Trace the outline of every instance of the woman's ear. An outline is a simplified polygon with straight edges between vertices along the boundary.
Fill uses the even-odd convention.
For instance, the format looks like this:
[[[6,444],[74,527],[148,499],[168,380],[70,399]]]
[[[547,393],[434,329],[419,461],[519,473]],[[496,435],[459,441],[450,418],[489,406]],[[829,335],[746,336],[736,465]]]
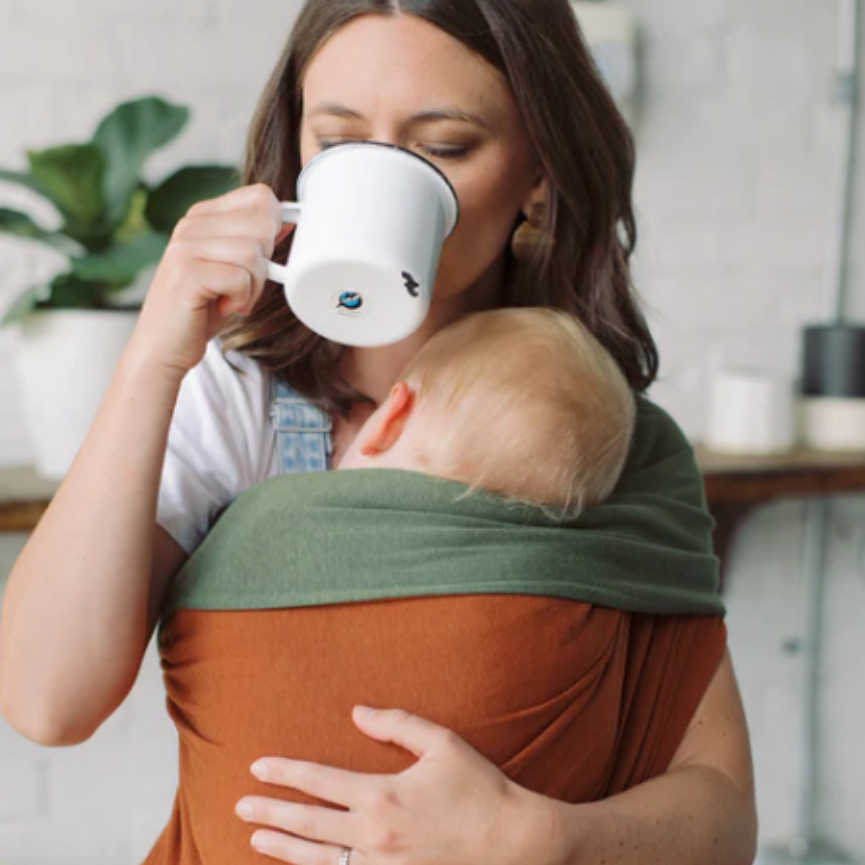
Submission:
[[[402,433],[415,404],[415,394],[405,382],[398,382],[392,389],[386,401],[379,409],[369,431],[364,434],[359,448],[361,455],[370,457],[387,451],[395,445]]]
[[[549,182],[542,169],[538,169],[538,173],[536,181],[523,203],[522,212],[530,221],[533,217],[537,218],[537,213],[543,213],[549,204]]]

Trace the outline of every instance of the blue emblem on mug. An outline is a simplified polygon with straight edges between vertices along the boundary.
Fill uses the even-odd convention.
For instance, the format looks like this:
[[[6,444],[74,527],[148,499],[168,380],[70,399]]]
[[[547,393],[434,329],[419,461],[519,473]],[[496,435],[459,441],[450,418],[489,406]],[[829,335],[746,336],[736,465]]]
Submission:
[[[344,292],[339,296],[337,309],[345,309],[352,312],[360,310],[363,305],[363,299],[358,293],[352,292]]]

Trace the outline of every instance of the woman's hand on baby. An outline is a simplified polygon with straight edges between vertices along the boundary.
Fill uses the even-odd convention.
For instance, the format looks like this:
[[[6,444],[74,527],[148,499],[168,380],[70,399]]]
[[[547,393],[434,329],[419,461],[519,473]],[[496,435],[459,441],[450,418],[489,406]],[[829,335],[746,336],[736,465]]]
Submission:
[[[272,858],[297,865],[340,865],[340,854],[346,848],[351,850],[350,865],[521,865],[552,865],[557,813],[550,800],[515,785],[494,765],[451,731],[401,711],[374,711],[356,707],[353,718],[363,734],[382,742],[393,742],[419,758],[410,768],[397,775],[370,775],[280,758],[266,758],[255,763],[252,772],[265,783],[296,789],[346,810],[297,804],[259,797],[247,797],[238,804],[237,813],[249,822],[263,825],[252,836],[253,847]]]
[[[266,260],[272,256],[275,243],[292,229],[282,226],[279,202],[269,187],[258,184],[236,190],[218,198],[194,205],[176,227],[148,292],[130,348],[137,355],[182,375],[200,361],[208,343],[232,315],[249,313],[260,296],[266,280]]]

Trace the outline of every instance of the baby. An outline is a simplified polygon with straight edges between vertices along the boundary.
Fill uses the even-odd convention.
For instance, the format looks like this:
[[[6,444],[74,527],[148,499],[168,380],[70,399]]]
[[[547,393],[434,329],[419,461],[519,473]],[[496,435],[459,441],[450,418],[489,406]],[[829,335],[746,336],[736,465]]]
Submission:
[[[390,395],[363,427],[336,471],[277,476],[242,495],[226,511],[170,586],[159,637],[169,712],[180,734],[180,782],[171,819],[145,865],[213,865],[259,861],[249,844],[251,829],[233,813],[239,798],[250,793],[308,802],[296,791],[256,783],[248,769],[261,756],[282,755],[364,772],[399,772],[414,761],[406,751],[362,737],[350,720],[353,704],[404,709],[455,731],[519,784],[570,803],[601,798],[666,770],[726,644],[712,558],[702,570],[692,554],[683,570],[664,548],[650,542],[656,512],[625,497],[606,505],[629,453],[637,403],[620,370],[585,328],[566,314],[535,308],[479,313],[442,330],[410,361]],[[652,614],[668,614],[670,640],[654,638],[663,628]],[[692,623],[700,616],[715,617],[701,629]],[[683,670],[670,689],[670,669]]]
[[[613,490],[628,454],[635,417],[635,398],[618,365],[579,321],[566,313],[545,308],[512,308],[477,314],[449,326],[427,343],[402,372],[389,397],[369,419],[342,460],[339,468],[399,468],[441,477],[519,501],[574,512],[604,500]]]

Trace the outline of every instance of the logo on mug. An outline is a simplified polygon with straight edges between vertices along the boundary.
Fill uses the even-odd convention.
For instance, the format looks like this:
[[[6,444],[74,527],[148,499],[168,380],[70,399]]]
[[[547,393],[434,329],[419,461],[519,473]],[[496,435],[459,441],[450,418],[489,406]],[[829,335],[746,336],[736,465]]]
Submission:
[[[405,287],[410,295],[415,298],[419,297],[419,292],[420,284],[415,280],[411,274],[403,271],[402,276],[405,282]]]
[[[344,292],[338,297],[337,309],[344,309],[350,312],[357,312],[363,307],[363,299],[361,295],[355,292]]]

